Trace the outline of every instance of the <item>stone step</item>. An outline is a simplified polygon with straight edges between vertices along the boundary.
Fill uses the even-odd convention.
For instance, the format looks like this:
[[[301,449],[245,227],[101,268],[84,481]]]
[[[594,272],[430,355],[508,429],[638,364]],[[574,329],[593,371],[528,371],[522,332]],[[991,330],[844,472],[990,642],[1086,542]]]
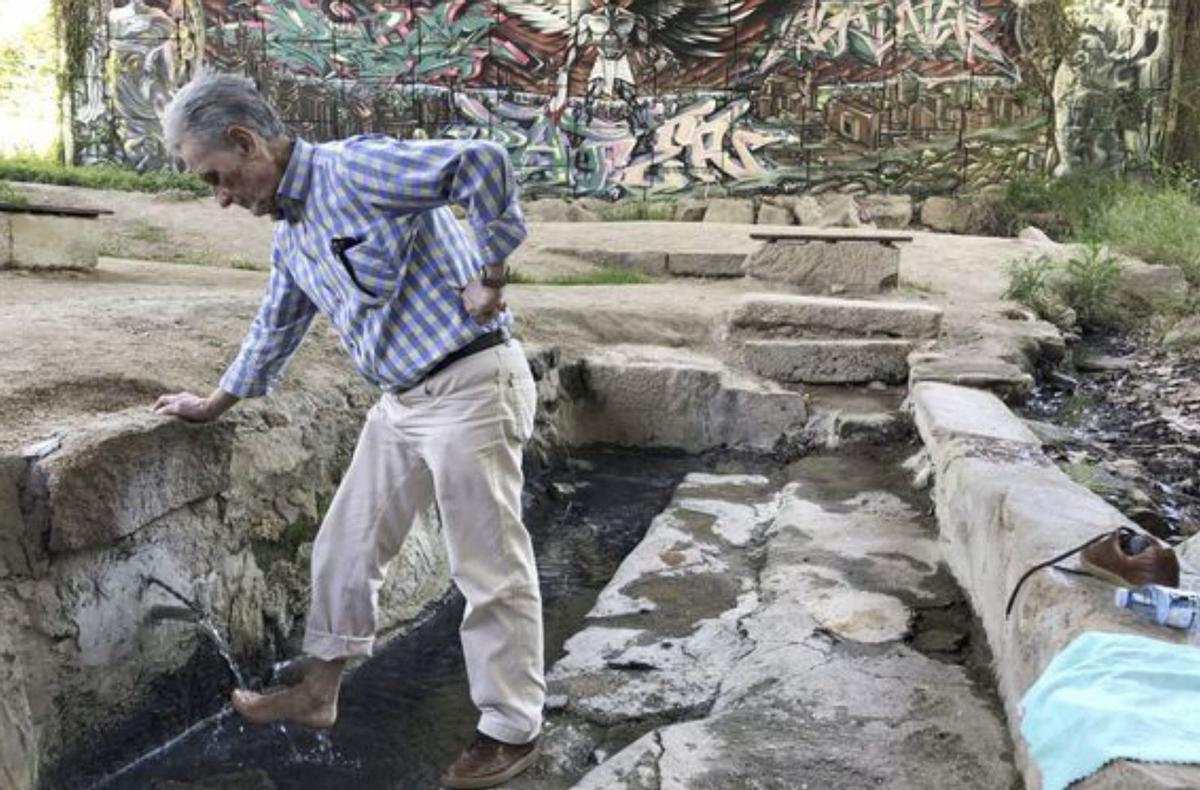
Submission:
[[[780,441],[800,436],[807,420],[807,405],[802,393],[790,391],[772,382],[733,373],[718,359],[684,349],[649,346],[623,345],[609,348],[580,360],[580,396],[563,405],[559,427],[562,438],[570,444],[606,443],[680,448],[694,453],[722,446],[767,451]]]
[[[949,355],[937,353],[924,352],[913,354],[909,361],[910,368],[909,383],[910,389],[923,382],[933,382],[978,388],[993,391],[1007,402],[1021,402],[1032,393],[1034,385],[1033,376],[1014,363],[995,357],[979,354],[972,354],[966,349],[960,349]]]
[[[875,241],[814,241],[780,241],[766,242],[745,261],[745,272],[751,277],[793,285],[805,293],[821,294],[842,293],[877,293],[897,286],[899,274],[900,252],[895,246]]]
[[[844,339],[747,340],[742,343],[743,363],[754,373],[779,382],[845,384],[878,381],[898,383],[906,380],[908,373],[907,357],[915,348],[917,340],[858,338]]]
[[[736,333],[751,333],[771,337],[867,337],[934,338],[939,334],[943,312],[940,307],[910,302],[889,302],[843,299],[830,297],[763,294],[748,294],[731,314],[729,326]]]
[[[907,390],[905,385],[874,388],[811,385],[805,388],[809,406],[809,418],[806,428],[805,437],[809,446],[829,449],[858,444],[884,444],[894,442],[907,434],[911,426],[909,416],[902,408]]]

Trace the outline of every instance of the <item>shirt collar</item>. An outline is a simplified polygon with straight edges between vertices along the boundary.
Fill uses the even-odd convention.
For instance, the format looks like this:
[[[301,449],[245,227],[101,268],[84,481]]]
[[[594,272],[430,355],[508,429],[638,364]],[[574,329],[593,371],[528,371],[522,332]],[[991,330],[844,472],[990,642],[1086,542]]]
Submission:
[[[310,188],[315,147],[301,139],[296,138],[293,143],[292,152],[276,192],[278,205],[283,218],[294,221],[299,215],[299,211],[304,205]]]

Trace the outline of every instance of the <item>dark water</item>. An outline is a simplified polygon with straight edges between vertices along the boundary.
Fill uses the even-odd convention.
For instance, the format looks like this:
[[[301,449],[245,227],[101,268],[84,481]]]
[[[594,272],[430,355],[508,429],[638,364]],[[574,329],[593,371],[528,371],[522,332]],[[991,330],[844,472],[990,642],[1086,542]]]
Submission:
[[[456,593],[429,620],[411,634],[386,647],[357,670],[343,688],[338,724],[326,734],[297,727],[248,727],[227,710],[137,760],[87,768],[76,778],[54,786],[81,788],[170,788],[172,781],[201,782],[223,775],[254,772],[259,778],[238,786],[259,787],[296,788],[361,790],[435,787],[439,776],[472,735],[477,715],[469,700],[457,629],[463,602]],[[720,464],[700,458],[596,451],[579,457],[564,470],[549,472],[527,486],[525,514],[538,557],[545,616],[547,667],[560,656],[563,641],[581,627],[582,618],[626,554],[637,544],[654,516],[666,506],[677,483],[690,470],[718,471]]]

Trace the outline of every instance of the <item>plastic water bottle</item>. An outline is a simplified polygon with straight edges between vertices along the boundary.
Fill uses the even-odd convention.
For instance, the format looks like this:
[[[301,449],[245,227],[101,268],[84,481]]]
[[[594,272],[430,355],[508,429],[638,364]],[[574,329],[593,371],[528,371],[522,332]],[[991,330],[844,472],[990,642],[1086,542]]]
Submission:
[[[1115,593],[1115,602],[1117,606],[1128,609],[1141,618],[1161,625],[1188,631],[1194,641],[1200,638],[1200,593],[1193,592],[1157,585],[1149,585],[1136,588],[1118,588]]]

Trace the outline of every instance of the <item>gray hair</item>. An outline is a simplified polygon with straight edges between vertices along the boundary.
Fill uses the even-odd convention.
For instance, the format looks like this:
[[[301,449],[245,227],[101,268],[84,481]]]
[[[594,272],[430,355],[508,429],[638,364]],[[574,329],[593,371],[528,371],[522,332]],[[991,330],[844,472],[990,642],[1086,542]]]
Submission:
[[[178,154],[184,139],[191,139],[208,145],[224,147],[230,145],[226,133],[230,126],[239,125],[254,131],[269,141],[285,136],[287,130],[275,108],[271,106],[248,78],[202,69],[185,86],[181,88],[163,110],[162,119],[165,143],[172,154]]]

